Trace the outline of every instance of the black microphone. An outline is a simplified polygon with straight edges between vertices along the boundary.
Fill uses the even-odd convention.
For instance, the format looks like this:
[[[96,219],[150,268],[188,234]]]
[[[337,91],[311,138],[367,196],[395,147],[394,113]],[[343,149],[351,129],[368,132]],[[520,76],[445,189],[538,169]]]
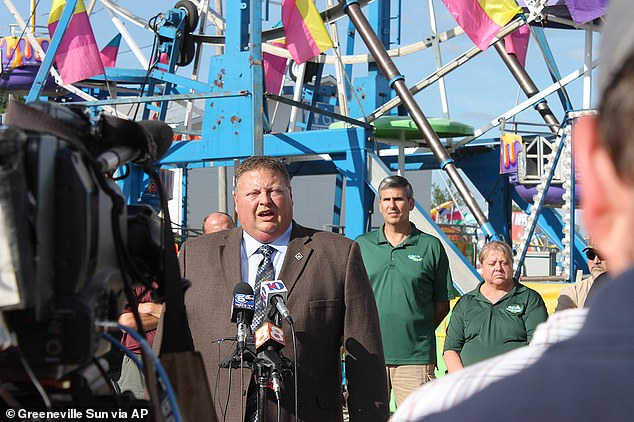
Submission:
[[[173,140],[173,131],[171,127],[162,121],[156,120],[131,121],[110,116],[102,116],[99,125],[99,129],[104,140],[114,146],[99,155],[97,159],[100,171],[108,172],[128,162],[133,162],[138,164],[153,163],[161,159],[167,152]]]
[[[233,294],[233,298],[231,312],[231,322],[237,322],[237,331],[238,349],[241,354],[245,350],[245,346],[247,334],[247,327],[251,324],[254,314],[254,293],[252,288],[247,283],[241,282],[234,287]]]

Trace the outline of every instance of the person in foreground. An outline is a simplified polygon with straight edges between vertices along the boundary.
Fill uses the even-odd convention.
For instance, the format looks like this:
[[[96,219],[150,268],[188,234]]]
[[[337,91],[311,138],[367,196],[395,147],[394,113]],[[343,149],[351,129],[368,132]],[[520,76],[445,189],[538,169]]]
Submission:
[[[504,242],[494,241],[486,244],[481,250],[478,258],[482,266],[482,276],[484,280],[477,288],[461,297],[454,307],[448,327],[444,348],[443,358],[450,373],[463,368],[463,367],[526,345],[530,342],[537,326],[548,318],[546,307],[539,293],[513,280],[513,257],[511,248]]]
[[[221,420],[240,421],[243,411],[247,420],[253,420],[245,409],[251,370],[219,368],[219,363],[236,351],[236,343],[220,340],[236,336],[236,324],[231,322],[232,291],[236,283],[244,282],[254,286],[259,269],[267,258],[274,268],[271,279],[282,280],[288,290],[287,304],[294,322],[297,340],[297,355],[293,354],[290,328],[283,324],[287,345],[281,353],[298,364],[298,385],[286,378],[281,400],[281,419],[277,418],[277,405],[272,391],[268,391],[267,420],[295,421],[294,391],[298,391],[299,421],[339,421],[343,419],[340,347],[345,346],[349,397],[348,406],[351,421],[384,421],[388,419],[386,378],[378,315],[372,291],[357,243],[340,235],[305,228],[293,221],[292,191],[287,170],[280,161],[271,157],[257,156],[246,159],[235,173],[234,199],[241,228],[209,234],[188,240],[179,253],[181,272],[192,283],[184,298],[195,348],[202,354],[217,413]]]
[[[634,414],[634,401],[632,397],[632,380],[634,376],[634,308],[631,304],[634,293],[634,247],[631,218],[634,213],[634,132],[631,128],[634,112],[634,13],[630,0],[612,0],[609,5],[602,40],[599,86],[601,94],[599,115],[578,118],[573,127],[574,150],[582,193],[583,219],[599,253],[610,262],[611,281],[602,289],[589,309],[561,312],[562,316],[570,312],[588,312],[585,322],[576,335],[566,340],[552,345],[528,368],[494,383],[449,410],[412,420],[439,421],[483,421],[502,420],[527,421],[628,421]]]

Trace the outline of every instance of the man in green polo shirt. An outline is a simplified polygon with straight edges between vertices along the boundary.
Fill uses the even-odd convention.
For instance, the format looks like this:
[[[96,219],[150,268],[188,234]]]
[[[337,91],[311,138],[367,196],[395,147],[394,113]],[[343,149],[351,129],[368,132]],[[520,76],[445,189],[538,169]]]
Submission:
[[[407,179],[399,176],[391,176],[384,179],[379,186],[379,208],[385,222],[379,229],[359,236],[356,240],[360,246],[363,258],[374,292],[379,313],[388,380],[388,387],[393,388],[397,406],[416,388],[434,378],[436,359],[435,329],[449,312],[449,300],[454,297],[448,257],[439,239],[420,231],[409,220],[409,213],[414,207],[413,190]]]

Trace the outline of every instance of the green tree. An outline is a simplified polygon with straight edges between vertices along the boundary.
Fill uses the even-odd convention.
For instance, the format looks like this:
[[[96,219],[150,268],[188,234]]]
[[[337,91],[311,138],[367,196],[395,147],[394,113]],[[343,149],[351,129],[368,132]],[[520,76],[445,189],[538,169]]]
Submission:
[[[9,99],[9,95],[7,94],[1,94],[0,97],[0,114],[1,114],[5,113],[8,105]]]
[[[6,112],[8,105],[10,99],[16,100],[21,102],[25,102],[25,101],[24,97],[5,93],[1,93],[3,94],[0,94],[0,114],[2,114]]]
[[[462,198],[457,191],[451,184],[448,191],[445,186],[441,186],[435,183],[432,183],[431,196],[431,204],[432,208],[449,201],[455,199],[460,207],[464,206],[465,204]]]

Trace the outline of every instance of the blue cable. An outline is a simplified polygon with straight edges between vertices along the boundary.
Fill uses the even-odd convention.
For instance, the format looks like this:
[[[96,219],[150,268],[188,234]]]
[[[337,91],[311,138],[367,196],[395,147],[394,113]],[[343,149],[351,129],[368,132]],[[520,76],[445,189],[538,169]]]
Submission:
[[[108,341],[115,346],[120,350],[126,354],[130,359],[132,359],[136,366],[142,371],[144,370],[143,364],[132,351],[121,343],[118,339],[107,333],[101,333],[101,337]]]
[[[134,339],[138,341],[144,353],[146,353],[151,359],[155,366],[159,377],[163,380],[165,389],[171,406],[175,422],[182,422],[182,418],[180,412],[176,399],[174,391],[163,367],[159,360],[152,350],[147,341],[143,338],[134,330],[129,327],[117,323],[117,327],[122,330],[131,335]]]

